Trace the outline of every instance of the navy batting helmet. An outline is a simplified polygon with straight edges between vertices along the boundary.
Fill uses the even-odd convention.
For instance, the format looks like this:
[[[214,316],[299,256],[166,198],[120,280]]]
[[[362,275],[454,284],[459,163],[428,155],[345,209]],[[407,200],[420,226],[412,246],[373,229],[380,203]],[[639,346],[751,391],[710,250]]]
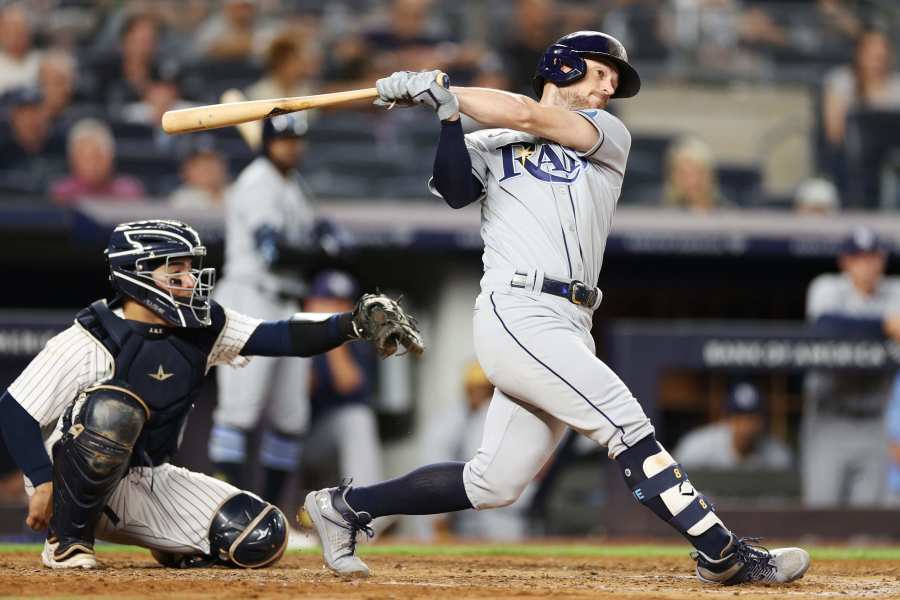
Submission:
[[[578,31],[562,37],[549,47],[540,60],[533,81],[533,85],[536,96],[540,100],[545,82],[550,81],[560,86],[572,83],[584,77],[588,70],[584,58],[596,58],[612,62],[618,68],[619,80],[613,98],[626,98],[634,96],[638,93],[641,84],[639,74],[629,63],[625,48],[616,38],[598,31]],[[570,67],[570,71],[563,71],[564,66]]]
[[[264,152],[270,141],[279,138],[298,138],[303,136],[306,132],[308,128],[308,123],[305,115],[295,114],[285,114],[274,116],[263,121],[262,140],[261,148]]]
[[[207,249],[201,244],[198,233],[191,227],[181,222],[168,220],[147,220],[124,223],[117,226],[111,235],[105,253],[109,267],[109,279],[114,290],[139,302],[173,325],[184,327],[203,327],[211,324],[209,297],[215,282],[215,268],[202,268],[202,261]],[[181,279],[183,272],[166,269],[166,276],[157,281],[152,272],[157,268],[179,258],[191,258],[190,276],[194,285],[184,286]]]

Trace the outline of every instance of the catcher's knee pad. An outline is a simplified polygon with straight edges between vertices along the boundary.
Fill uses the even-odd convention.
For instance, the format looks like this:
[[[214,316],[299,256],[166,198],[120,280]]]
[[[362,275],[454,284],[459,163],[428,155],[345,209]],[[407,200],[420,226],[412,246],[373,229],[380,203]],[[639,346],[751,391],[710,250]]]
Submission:
[[[654,436],[650,435],[642,439],[636,444],[618,455],[616,459],[635,498],[649,508],[683,534],[698,536],[717,524],[723,524],[716,515],[712,503],[692,486],[684,470],[673,458],[670,454],[659,445]]]
[[[80,411],[73,417],[71,411],[66,418],[68,427],[53,448],[53,493],[54,509],[51,524],[52,534],[59,538],[61,552],[74,543],[93,545],[95,528],[108,498],[128,467],[133,448],[149,416],[149,410],[141,398],[123,383],[110,383],[95,386],[85,390],[79,399]]]
[[[260,568],[270,566],[279,560],[285,551],[288,539],[287,522],[282,512],[275,506],[245,492],[241,492],[226,501],[219,509],[210,527],[210,555],[223,565],[244,568]]]

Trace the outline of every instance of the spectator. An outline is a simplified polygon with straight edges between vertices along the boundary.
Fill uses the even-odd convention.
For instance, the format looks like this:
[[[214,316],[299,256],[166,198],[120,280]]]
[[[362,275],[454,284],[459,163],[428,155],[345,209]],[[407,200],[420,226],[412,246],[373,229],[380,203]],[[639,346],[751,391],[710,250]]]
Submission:
[[[65,146],[64,138],[58,129],[52,127],[42,108],[42,96],[38,90],[31,88],[18,88],[6,93],[3,98],[9,113],[8,123],[3,123],[0,133],[0,180],[4,190],[44,198],[50,181],[55,179],[65,172],[64,150]]]
[[[16,88],[6,93],[3,98],[5,104],[9,111],[9,133],[0,136],[4,169],[29,169],[31,162],[40,160],[55,151],[61,154],[62,141],[58,136],[54,138],[53,129],[44,109],[44,98],[38,89],[32,88]]]
[[[40,57],[40,53],[32,47],[32,30],[30,20],[24,4],[13,3],[8,5],[0,11],[0,94],[15,87],[26,86],[37,86]]]
[[[900,75],[893,68],[893,48],[889,37],[883,31],[869,30],[862,33],[857,41],[854,59],[852,66],[839,67],[830,72],[825,79],[823,93],[823,124],[826,140],[833,150],[839,150],[844,144],[847,116],[852,110],[863,108],[896,109],[900,107]]]
[[[156,128],[160,128],[162,116],[166,111],[186,108],[193,105],[182,99],[178,78],[179,74],[174,64],[166,64],[156,70],[155,77],[144,88],[141,100],[127,104],[123,107],[120,115],[121,119],[127,122],[144,124]],[[157,146],[166,147],[171,140],[166,139],[163,143],[157,142]]]
[[[318,75],[319,53],[315,43],[308,41],[301,43],[295,31],[286,31],[273,39],[266,51],[266,71],[265,76],[246,90],[247,98],[251,100],[301,96],[316,93],[315,79]]]
[[[158,71],[159,67],[157,54],[159,41],[159,23],[150,13],[134,13],[127,18],[120,33],[120,48],[117,55],[95,66],[100,80],[100,93],[104,102],[109,105],[118,106],[141,100],[152,82],[159,79]]]
[[[765,433],[764,401],[757,388],[748,382],[742,382],[733,386],[728,395],[724,417],[719,421],[691,431],[682,439],[674,453],[678,461],[687,468],[731,469],[741,468],[752,469],[789,469],[792,463],[792,456],[788,446]]]
[[[248,60],[262,53],[267,40],[267,35],[257,22],[257,6],[253,0],[225,0],[222,11],[209,18],[201,27],[195,36],[194,53],[201,57],[218,60]]]
[[[887,448],[888,460],[887,485],[886,504],[893,507],[900,507],[900,379],[895,379],[889,404],[886,413]]]
[[[39,72],[40,89],[44,97],[43,109],[46,119],[59,123],[65,121],[65,113],[70,108],[75,91],[75,62],[72,56],[66,52],[57,50],[45,53],[40,63]]]
[[[517,91],[532,95],[531,82],[538,64],[550,41],[560,37],[559,13],[556,0],[520,0],[516,2],[511,35],[502,48],[503,61],[509,68],[509,79],[522,87]]]
[[[813,177],[804,181],[798,186],[793,199],[794,208],[797,213],[819,215],[838,213],[840,206],[837,189],[831,181],[818,177]]]
[[[884,495],[885,454],[884,411],[894,377],[892,373],[856,373],[810,371],[804,382],[805,403],[801,428],[802,470],[805,503],[813,507],[844,505],[876,505],[881,503]],[[812,281],[807,294],[806,317],[817,331],[832,337],[900,340],[900,279],[884,277],[888,249],[871,229],[859,226],[844,242],[838,259],[840,274],[823,274]]]
[[[666,179],[664,183],[663,202],[666,207],[684,209],[696,212],[709,212],[730,204],[720,194],[718,186],[713,155],[708,145],[696,138],[683,138],[672,145],[668,151],[666,161]]]
[[[228,172],[226,160],[215,147],[212,136],[199,136],[197,141],[192,143],[190,149],[182,163],[180,173],[183,184],[172,193],[170,200],[172,207],[178,209],[204,209],[212,211],[222,211],[224,197],[228,184]]]
[[[69,176],[53,185],[51,195],[57,204],[70,205],[83,198],[102,198],[112,200],[135,200],[144,196],[144,189],[141,183],[133,177],[118,175],[114,172],[115,148],[113,137],[107,125],[97,119],[84,119],[75,124],[68,137]]]

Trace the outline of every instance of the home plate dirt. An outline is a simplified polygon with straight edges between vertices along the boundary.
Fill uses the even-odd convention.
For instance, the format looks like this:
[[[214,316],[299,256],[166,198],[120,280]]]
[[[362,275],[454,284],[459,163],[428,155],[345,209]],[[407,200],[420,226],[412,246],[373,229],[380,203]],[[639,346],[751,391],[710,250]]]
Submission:
[[[320,556],[309,553],[290,553],[274,568],[252,571],[221,569],[170,570],[158,566],[146,552],[101,552],[98,557],[103,568],[92,571],[54,571],[42,568],[36,551],[0,553],[0,597],[81,598],[216,598],[361,598],[366,599],[451,598],[455,600],[506,598],[676,599],[703,598],[779,599],[828,598],[900,598],[900,562],[887,560],[815,560],[805,578],[786,586],[743,586],[727,588],[702,584],[694,578],[690,558],[539,557],[535,556],[365,556],[374,574],[367,580],[343,581],[322,568]]]

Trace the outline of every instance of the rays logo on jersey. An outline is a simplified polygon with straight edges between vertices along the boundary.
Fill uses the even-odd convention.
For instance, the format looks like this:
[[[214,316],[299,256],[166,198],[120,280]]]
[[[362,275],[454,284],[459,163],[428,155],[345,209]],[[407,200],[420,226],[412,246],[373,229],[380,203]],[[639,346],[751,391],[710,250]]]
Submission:
[[[587,163],[586,160],[565,152],[560,146],[552,144],[512,143],[500,148],[501,152],[503,168],[503,176],[500,182],[519,176],[526,172],[535,178],[545,182],[571,184],[576,181]]]

